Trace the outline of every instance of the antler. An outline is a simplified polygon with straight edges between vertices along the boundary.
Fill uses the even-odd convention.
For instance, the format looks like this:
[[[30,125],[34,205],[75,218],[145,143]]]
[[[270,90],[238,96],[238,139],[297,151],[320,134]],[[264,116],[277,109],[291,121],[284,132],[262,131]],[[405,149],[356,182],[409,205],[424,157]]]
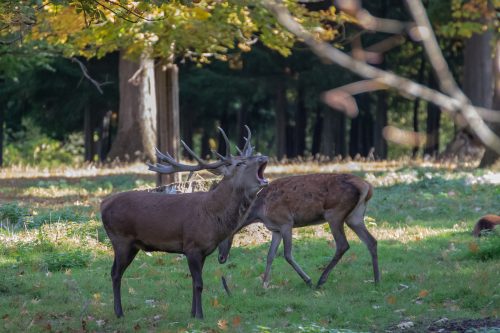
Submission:
[[[252,156],[253,152],[253,148],[250,141],[251,141],[251,132],[248,126],[246,124],[245,127],[247,131],[247,137],[244,137],[245,141],[246,141],[244,146],[242,150],[241,150],[237,147],[238,153],[239,151],[240,156],[244,157],[248,157]]]
[[[192,173],[196,171],[205,170],[211,170],[219,168],[220,166],[230,164],[232,157],[230,153],[230,143],[225,133],[222,128],[218,127],[218,129],[221,133],[226,143],[226,157],[219,154],[217,154],[220,160],[219,162],[209,163],[199,157],[185,142],[181,140],[181,143],[186,151],[199,163],[196,165],[191,165],[183,164],[175,160],[168,152],[164,154],[155,148],[158,160],[166,164],[162,164],[158,163],[154,164],[147,163],[149,170],[164,174],[169,174],[179,172],[188,172]]]

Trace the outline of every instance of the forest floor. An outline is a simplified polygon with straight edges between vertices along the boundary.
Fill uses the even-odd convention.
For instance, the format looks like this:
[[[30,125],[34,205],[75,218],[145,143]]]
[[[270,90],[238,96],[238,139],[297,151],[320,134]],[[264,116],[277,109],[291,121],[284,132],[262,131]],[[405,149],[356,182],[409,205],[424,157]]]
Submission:
[[[203,299],[205,320],[190,319],[191,281],[186,261],[182,255],[141,252],[126,272],[122,284],[125,319],[116,319],[113,312],[111,283],[109,273],[113,258],[112,249],[100,222],[99,203],[107,195],[125,190],[153,188],[155,178],[141,164],[100,169],[94,166],[45,170],[17,167],[0,169],[0,332],[11,332],[339,332],[500,332],[500,230],[478,240],[471,236],[472,227],[481,215],[500,213],[500,172],[433,164],[396,162],[338,164],[294,163],[284,165],[270,165],[265,173],[272,179],[286,175],[316,172],[350,172],[365,178],[375,186],[374,196],[369,203],[364,223],[378,240],[381,281],[380,286],[374,286],[370,257],[365,247],[349,229],[347,234],[351,247],[320,290],[308,288],[279,253],[273,264],[270,287],[262,288],[261,274],[264,270],[270,235],[262,225],[252,225],[238,235],[227,265],[218,265],[216,255],[209,256],[205,265]],[[294,230],[294,257],[315,282],[336,248],[327,224]],[[233,295],[227,296],[221,284],[223,275]]]

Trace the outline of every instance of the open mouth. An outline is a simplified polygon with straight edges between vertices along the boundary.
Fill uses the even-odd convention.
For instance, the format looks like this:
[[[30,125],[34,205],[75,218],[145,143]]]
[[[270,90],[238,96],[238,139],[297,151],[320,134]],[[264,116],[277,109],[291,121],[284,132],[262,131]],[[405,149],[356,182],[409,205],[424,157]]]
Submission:
[[[267,186],[269,182],[268,180],[264,178],[264,171],[267,165],[267,158],[259,167],[257,173],[257,178],[259,181],[261,186]]]

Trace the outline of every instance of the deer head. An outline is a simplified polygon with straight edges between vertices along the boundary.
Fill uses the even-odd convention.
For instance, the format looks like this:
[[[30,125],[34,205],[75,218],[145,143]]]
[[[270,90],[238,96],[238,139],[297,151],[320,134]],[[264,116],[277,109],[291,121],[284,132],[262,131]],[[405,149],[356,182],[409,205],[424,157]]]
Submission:
[[[156,154],[160,163],[153,165],[148,163],[149,169],[158,173],[169,174],[179,172],[189,172],[191,174],[197,171],[206,170],[218,175],[222,175],[224,180],[230,180],[235,188],[243,190],[250,197],[257,193],[260,188],[268,185],[268,180],[264,178],[264,171],[268,161],[267,156],[253,155],[253,148],[250,143],[251,137],[251,130],[245,125],[248,134],[245,138],[246,142],[243,149],[237,148],[239,155],[235,156],[231,155],[230,148],[230,144],[226,134],[220,127],[218,129],[225,141],[226,145],[226,152],[224,156],[214,151],[213,152],[220,160],[216,162],[210,163],[200,158],[182,139],[181,143],[184,148],[198,163],[197,165],[191,165],[183,164],[177,161],[168,153],[163,154],[157,149]]]

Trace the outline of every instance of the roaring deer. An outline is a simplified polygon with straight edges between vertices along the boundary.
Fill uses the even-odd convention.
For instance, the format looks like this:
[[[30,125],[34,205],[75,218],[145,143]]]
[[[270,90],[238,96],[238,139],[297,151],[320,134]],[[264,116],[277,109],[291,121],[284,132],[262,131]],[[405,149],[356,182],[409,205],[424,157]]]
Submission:
[[[270,269],[280,243],[283,238],[285,259],[308,285],[312,286],[311,279],[296,262],[292,254],[292,228],[308,226],[328,222],[336,244],[336,251],[332,259],[323,272],[317,284],[317,288],[325,283],[331,271],[349,248],[349,245],[344,232],[344,222],[348,225],[366,245],[371,255],[375,282],[379,282],[380,278],[377,253],[377,241],[369,232],[364,223],[364,217],[367,201],[371,198],[373,190],[372,185],[357,176],[346,174],[310,174],[280,178],[272,182],[258,194],[255,200],[237,231],[245,226],[255,222],[262,222],[272,233],[271,245],[268,253],[266,269],[263,278],[263,286],[268,287]],[[223,263],[227,260],[232,243],[233,234],[219,245],[219,262]]]
[[[492,231],[496,226],[500,225],[500,216],[491,214],[481,217],[477,222],[473,230],[473,234],[475,237],[479,237],[486,231]]]
[[[104,227],[111,241],[115,255],[111,273],[114,297],[114,310],[117,317],[123,316],[121,300],[121,280],[125,270],[133,260],[139,250],[181,253],[186,256],[192,279],[193,295],[191,313],[194,318],[203,318],[201,295],[203,287],[202,272],[205,258],[213,252],[219,243],[230,235],[236,228],[241,215],[247,210],[259,190],[268,184],[263,174],[268,160],[267,156],[254,156],[250,140],[251,133],[247,126],[248,136],[246,143],[239,156],[231,156],[229,142],[223,130],[219,129],[226,143],[226,156],[218,155],[220,161],[208,163],[197,156],[185,143],[181,141],[185,149],[199,163],[195,165],[181,164],[169,155],[157,151],[157,158],[165,164],[148,165],[150,170],[165,174],[184,171],[195,172],[204,169],[224,176],[215,188],[207,192],[199,192],[174,194],[140,191],[132,191],[120,193],[107,198],[101,203],[101,214]]]

